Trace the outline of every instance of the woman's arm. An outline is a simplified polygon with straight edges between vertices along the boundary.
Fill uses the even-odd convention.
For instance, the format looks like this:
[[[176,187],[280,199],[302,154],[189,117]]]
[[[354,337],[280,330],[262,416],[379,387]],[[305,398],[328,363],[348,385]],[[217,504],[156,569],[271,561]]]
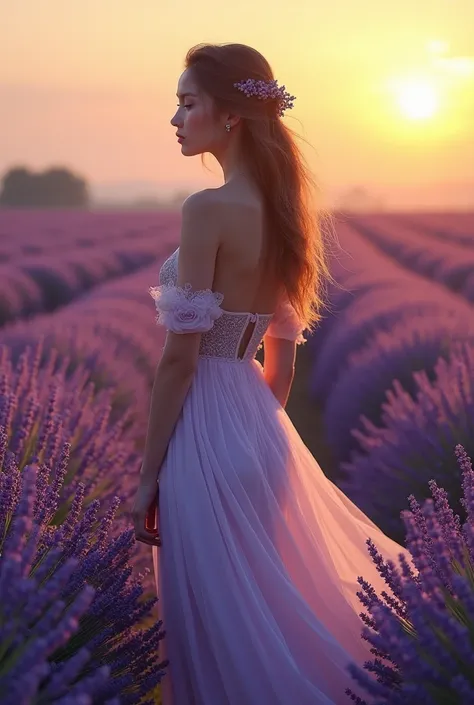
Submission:
[[[180,332],[168,329],[164,349],[156,373],[152,392],[147,435],[141,476],[147,481],[156,479],[165,455],[167,447],[193,379],[197,365],[200,342],[202,333],[194,331],[192,325],[175,328]],[[219,228],[211,190],[205,190],[194,194],[185,201],[182,208],[182,221],[178,268],[177,287],[182,287],[186,284],[190,285],[193,292],[212,288],[219,240]]]
[[[160,315],[160,323],[166,326],[167,332],[164,350],[156,371],[151,397],[150,409],[143,461],[140,473],[140,482],[132,511],[136,539],[152,545],[160,545],[157,533],[146,528],[146,517],[157,496],[157,479],[166,454],[169,443],[194,377],[197,365],[201,336],[212,324],[213,316],[218,316],[220,311],[212,293],[215,265],[219,243],[220,227],[212,197],[212,190],[205,190],[192,195],[183,203],[181,235],[176,286],[153,287],[150,291],[155,298]],[[211,306],[202,320],[202,308],[193,304],[194,293]]]
[[[294,374],[285,378],[281,376],[271,377],[264,372],[264,378],[276,398],[282,407],[285,408],[289,397],[293,381]]]
[[[161,465],[165,456],[169,441],[172,435],[194,377],[194,370],[187,368],[177,360],[173,361],[163,357],[157,367],[152,391],[146,439],[142,467],[140,473],[141,480],[145,483],[156,483]]]
[[[282,407],[285,408],[290,393],[295,371],[296,347],[296,341],[279,338],[267,335],[264,340],[264,368],[263,373],[265,380]]]

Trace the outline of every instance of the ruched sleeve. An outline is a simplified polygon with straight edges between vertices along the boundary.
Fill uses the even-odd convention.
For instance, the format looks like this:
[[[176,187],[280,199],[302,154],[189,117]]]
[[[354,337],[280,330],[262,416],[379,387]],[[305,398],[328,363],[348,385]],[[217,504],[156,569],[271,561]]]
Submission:
[[[301,323],[293,307],[285,296],[280,302],[278,306],[267,330],[266,335],[273,337],[286,339],[294,341],[298,344],[305,344],[306,340],[303,335],[304,326]]]
[[[191,286],[188,282],[182,287],[169,284],[164,284],[154,287],[149,287],[149,292],[155,301],[157,312],[156,321],[170,331],[177,333],[204,333],[211,329],[215,322],[224,312],[220,307],[224,297],[220,292],[214,292],[209,289],[193,291]]]

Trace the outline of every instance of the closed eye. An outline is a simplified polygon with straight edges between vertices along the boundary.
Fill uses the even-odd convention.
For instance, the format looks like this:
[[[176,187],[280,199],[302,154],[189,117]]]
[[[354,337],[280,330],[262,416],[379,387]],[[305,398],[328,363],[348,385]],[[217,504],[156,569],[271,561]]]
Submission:
[[[188,109],[192,107],[192,104],[187,104],[189,105],[183,105],[182,107],[186,108]],[[181,107],[178,103],[177,106],[178,108]]]

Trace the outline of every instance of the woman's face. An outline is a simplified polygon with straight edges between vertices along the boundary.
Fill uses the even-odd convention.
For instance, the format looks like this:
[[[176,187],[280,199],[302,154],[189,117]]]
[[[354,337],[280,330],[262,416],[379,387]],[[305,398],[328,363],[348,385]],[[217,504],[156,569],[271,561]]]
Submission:
[[[180,77],[178,82],[177,95],[179,102],[177,111],[170,122],[176,129],[177,135],[181,137],[181,153],[186,156],[192,156],[202,153],[219,151],[226,135],[224,117],[218,118],[213,114],[213,106],[211,98],[199,90],[192,78],[190,69],[186,69]]]

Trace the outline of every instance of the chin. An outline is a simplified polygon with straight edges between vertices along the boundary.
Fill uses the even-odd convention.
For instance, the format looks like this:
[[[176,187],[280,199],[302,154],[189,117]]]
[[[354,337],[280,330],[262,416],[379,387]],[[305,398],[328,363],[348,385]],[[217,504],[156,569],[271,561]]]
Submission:
[[[187,146],[186,141],[180,144],[182,156],[187,156],[189,157],[198,155],[204,152],[200,149],[193,149],[188,144]]]

